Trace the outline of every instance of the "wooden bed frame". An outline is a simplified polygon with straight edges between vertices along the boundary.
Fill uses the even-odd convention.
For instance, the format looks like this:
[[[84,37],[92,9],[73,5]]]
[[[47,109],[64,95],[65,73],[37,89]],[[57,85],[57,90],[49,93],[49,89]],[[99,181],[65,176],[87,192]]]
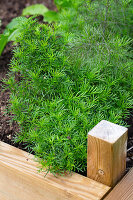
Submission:
[[[72,175],[60,176],[55,176],[49,173],[47,175],[43,172],[38,172],[38,163],[35,161],[34,156],[24,151],[7,144],[1,141],[0,144],[0,200],[94,200],[107,199],[111,200],[110,196],[105,197],[111,190],[111,189],[118,181],[122,177],[125,170],[125,161],[126,157],[125,150],[127,138],[127,128],[119,126],[106,121],[102,121],[88,133],[88,158],[87,163],[88,173],[88,177],[85,177],[76,173],[72,173]],[[133,185],[133,179],[129,183]],[[106,138],[106,132],[108,133]],[[115,133],[115,136],[111,135]],[[114,168],[117,166],[117,169]]]

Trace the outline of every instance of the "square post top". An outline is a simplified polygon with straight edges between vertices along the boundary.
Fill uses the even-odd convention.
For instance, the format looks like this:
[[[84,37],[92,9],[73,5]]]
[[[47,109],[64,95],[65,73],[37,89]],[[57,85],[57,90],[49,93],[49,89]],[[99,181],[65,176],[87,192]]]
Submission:
[[[110,143],[114,143],[124,134],[128,131],[128,129],[124,127],[110,122],[105,120],[103,120],[99,122],[94,128],[89,131],[88,135],[94,136],[95,137],[101,139]]]

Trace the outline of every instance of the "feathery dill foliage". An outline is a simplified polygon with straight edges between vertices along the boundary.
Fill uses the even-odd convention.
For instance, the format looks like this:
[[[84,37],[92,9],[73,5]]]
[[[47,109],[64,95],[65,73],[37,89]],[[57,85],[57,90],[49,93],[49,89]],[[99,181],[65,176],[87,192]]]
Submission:
[[[87,132],[97,124],[100,120],[105,119],[115,123],[124,124],[123,117],[128,115],[128,109],[132,104],[132,96],[133,84],[131,63],[130,46],[131,40],[126,37],[122,37],[121,26],[118,25],[118,21],[114,21],[118,27],[110,25],[111,17],[117,15],[117,10],[114,5],[112,16],[106,13],[106,5],[102,7],[103,1],[97,1],[91,2],[90,1],[73,1],[73,6],[62,10],[60,14],[60,22],[53,28],[38,24],[35,20],[29,19],[25,24],[17,41],[19,45],[14,49],[14,56],[11,63],[9,78],[6,82],[11,91],[10,101],[11,103],[11,110],[14,114],[14,120],[18,121],[21,131],[17,136],[16,140],[26,142],[37,157],[42,158],[39,161],[46,170],[52,172],[53,174],[58,173],[62,174],[68,171],[85,171],[87,160]],[[20,77],[19,82],[15,80],[18,73]],[[111,0],[108,9],[111,10],[112,2]],[[99,3],[103,9],[97,8]]]

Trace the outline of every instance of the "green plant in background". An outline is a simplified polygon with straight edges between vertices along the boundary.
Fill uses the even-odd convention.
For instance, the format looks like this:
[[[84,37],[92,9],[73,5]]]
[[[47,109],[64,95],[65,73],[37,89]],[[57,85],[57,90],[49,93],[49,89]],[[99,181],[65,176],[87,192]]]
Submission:
[[[64,8],[69,8],[73,6],[76,2],[75,0],[54,0],[54,2],[56,6],[58,9],[59,10],[63,9]]]
[[[36,5],[31,5],[27,7],[24,9],[23,10],[22,14],[23,16],[36,15],[42,15],[43,17],[44,22],[49,22],[49,23],[53,22],[58,21],[58,13],[55,11],[50,10],[45,6],[42,4],[34,4]]]
[[[15,42],[16,41],[16,37],[18,36],[20,32],[21,26],[26,19],[25,17],[16,17],[9,23],[3,33],[4,34],[0,34],[0,57],[7,43],[11,41]],[[52,22],[58,21],[58,13],[54,11],[49,10],[47,7],[42,4],[37,4],[29,6],[24,9],[23,10],[22,14],[23,16],[32,15],[41,15],[45,18],[44,21],[47,22],[51,23]],[[60,7],[62,4],[60,0],[58,3],[57,1],[57,7],[59,3]]]
[[[20,30],[22,25],[27,19],[24,17],[17,17],[15,18],[7,25],[5,31],[4,29],[4,33],[0,35],[0,57],[6,45],[9,41],[14,41],[15,43],[16,39],[16,36],[17,38],[20,33]]]
[[[29,19],[22,25],[21,34],[17,37],[16,41],[18,45],[14,50],[14,54],[10,68],[9,79],[4,81],[11,92],[10,99],[10,110],[14,115],[14,119],[20,124],[20,133],[17,134],[15,141],[23,141],[34,152],[42,166],[48,172],[64,174],[67,171],[85,171],[87,160],[87,132],[96,125],[100,120],[105,119],[115,123],[124,124],[123,118],[128,116],[128,109],[132,107],[133,103],[132,99],[133,85],[133,80],[132,76],[133,72],[131,54],[131,45],[132,40],[128,37],[130,34],[130,28],[122,26],[118,29],[119,24],[127,22],[130,17],[124,18],[121,16],[120,23],[118,23],[118,8],[113,5],[115,1],[110,1],[109,5],[104,1],[91,1],[82,1],[78,0],[69,8],[64,8],[59,14],[59,19],[58,23],[54,25],[54,28],[42,24],[38,24],[35,20]],[[16,76],[20,76],[20,81],[16,82]],[[124,1],[119,1],[122,6]],[[100,4],[101,8],[99,12],[98,8]],[[112,11],[115,14],[111,15]]]
[[[1,34],[0,37],[0,56],[7,42],[7,37]],[[1,26],[1,19],[0,21],[0,28]]]
[[[44,22],[49,22],[47,23],[55,22],[59,21],[59,15],[62,10],[68,8],[72,7],[76,5],[77,6],[79,2],[78,2],[75,0],[55,0],[54,2],[58,10],[58,12],[50,10],[46,7],[44,5],[40,4],[31,5],[25,8],[22,13],[23,16],[34,15],[41,15],[45,18],[43,18]]]
[[[89,15],[89,21],[94,21],[96,26],[100,24],[106,29],[106,26],[109,26],[111,30],[118,29],[117,31],[122,33],[123,34],[128,35],[130,31],[130,36],[132,36],[132,32],[133,18],[133,2],[130,0],[117,0],[119,1],[107,0],[98,1],[96,0],[92,1],[90,0],[86,0],[87,5],[88,3],[88,8],[90,12]],[[37,4],[29,6],[24,9],[22,13],[23,16],[30,15],[41,15],[44,17],[44,21],[49,23],[53,22],[62,21],[59,16],[61,12],[61,18],[62,16],[62,11],[71,10],[72,14],[74,10],[79,8],[81,2],[83,1],[69,0],[54,0],[54,2],[58,10],[58,12],[53,11],[49,10],[45,6],[41,4]]]
[[[49,9],[47,7],[42,4],[34,4],[36,5],[31,5],[27,7],[24,9],[23,10],[22,15],[39,15],[37,14],[41,15],[45,15],[43,14],[49,11]]]
[[[132,33],[133,19],[133,4],[131,0],[116,1],[110,0],[106,1],[105,0],[101,1],[85,1],[88,2],[90,12],[89,16],[89,20],[94,20],[96,26],[100,24],[106,29],[106,25],[107,25],[111,28],[109,29],[117,28],[119,33],[121,29],[121,34],[129,35],[129,36],[133,37]],[[58,8],[58,12],[53,11],[48,9],[47,7],[42,4],[37,4],[29,6],[24,9],[22,13],[23,16],[32,15],[42,15],[44,18],[44,22],[48,22],[49,23],[53,22],[62,21],[62,12],[67,9],[73,13],[75,9],[79,7],[81,2],[79,1],[73,0],[55,0],[54,2],[57,8]],[[27,19],[23,17],[17,17],[12,20],[6,28],[3,34],[0,35],[0,55],[1,55],[6,45],[9,41],[15,41],[15,38],[18,36],[21,25]],[[117,8],[117,13],[116,11]],[[60,18],[61,15],[61,20]]]
[[[34,4],[36,5],[32,5],[25,8],[22,13],[23,16],[36,15],[42,15],[44,17],[44,21],[47,22],[52,23],[50,22],[57,21],[58,19],[58,13],[54,11],[49,10],[47,7],[42,4]]]

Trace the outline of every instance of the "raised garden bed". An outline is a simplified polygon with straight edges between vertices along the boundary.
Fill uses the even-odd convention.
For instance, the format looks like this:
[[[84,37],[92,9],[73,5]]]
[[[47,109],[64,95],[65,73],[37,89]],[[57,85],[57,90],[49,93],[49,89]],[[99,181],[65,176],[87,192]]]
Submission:
[[[16,148],[3,142],[0,142],[0,195],[1,199],[22,200],[31,199],[61,200],[65,199],[94,200],[99,200],[103,198],[109,192],[111,188],[104,184],[99,182],[103,182],[109,185],[114,185],[123,175],[125,168],[123,164],[125,161],[125,151],[127,136],[126,128],[116,125],[106,121],[102,121],[88,133],[88,155],[91,157],[88,157],[88,172],[92,173],[87,175],[91,177],[96,180],[74,173],[70,175],[63,176],[55,176],[52,174],[47,174],[43,172],[39,173],[37,172],[38,168],[38,164],[34,160],[34,156],[26,152]],[[105,154],[108,154],[109,159],[104,159],[108,156]],[[106,166],[110,164],[109,170]],[[101,133],[99,138],[99,132]],[[111,180],[114,180],[113,184]],[[117,160],[118,156],[120,158]],[[93,154],[93,157],[90,155]]]
[[[2,142],[3,141],[14,145],[20,148],[24,149],[24,144],[15,144],[11,139],[18,130],[17,123],[9,124],[10,115],[6,116],[4,114],[5,107],[8,103],[9,91],[4,91],[6,92],[1,92],[0,99],[1,106],[0,127],[0,139],[2,140],[0,143],[0,199],[12,200],[16,200],[45,199],[86,199],[101,199],[110,191],[110,187],[106,185],[113,185],[122,177],[125,170],[125,165],[127,160],[127,172],[132,166],[132,146],[133,144],[132,127],[130,127],[129,131],[128,148],[128,156],[126,162],[125,159],[126,149],[119,148],[122,144],[124,148],[127,135],[124,135],[122,140],[115,142],[115,144],[105,140],[104,143],[100,138],[96,139],[90,136],[90,143],[89,145],[90,149],[88,152],[89,155],[88,160],[88,175],[91,179],[75,173],[71,175],[67,175],[64,177],[55,177],[51,174],[48,174],[44,179],[45,173],[37,173],[37,163],[32,160],[34,156],[27,153],[21,150]],[[11,58],[10,51],[10,44],[3,54],[1,58],[1,66],[0,79],[4,77],[7,71],[7,60]],[[132,112],[131,110],[130,118],[126,120],[130,126],[132,126]],[[120,154],[123,162],[116,162],[119,160],[119,156],[118,151]],[[5,28],[6,22],[4,22],[3,29]],[[52,6],[46,5],[50,8],[54,8]],[[133,181],[130,181],[131,186]],[[99,183],[100,180],[103,184]],[[1,87],[2,83],[1,81],[0,86]],[[118,155],[115,157],[116,153]],[[115,172],[113,175],[113,170]],[[14,16],[10,17],[13,18]]]
[[[12,140],[15,134],[15,132],[18,132],[18,127],[16,123],[11,123],[9,122],[10,118],[10,115],[4,115],[4,112],[5,108],[8,104],[9,91],[5,91],[5,92],[0,91],[0,106],[1,106],[0,113],[0,139],[3,141],[16,146],[23,149],[25,145],[21,144],[15,144]],[[26,0],[20,3],[18,1],[14,0],[11,2],[7,0],[5,1],[1,1],[0,5],[1,5],[0,13],[0,17],[2,20],[2,26],[1,31],[3,32],[5,28],[5,27],[11,20],[11,19],[20,15],[21,15],[22,11],[23,8],[33,3],[42,3],[42,2],[50,9],[55,9],[55,7],[52,0],[46,1],[40,1],[42,0],[34,1],[28,1]],[[9,43],[8,45],[0,58],[0,89],[1,91],[2,86],[2,82],[1,79],[5,77],[8,70],[8,67],[9,61],[11,57],[10,46],[11,46]],[[128,148],[127,167],[127,171],[132,167],[133,163],[132,157],[133,133],[133,124],[132,111],[131,109],[129,118],[126,121],[129,126],[130,126],[129,130],[128,139]]]

